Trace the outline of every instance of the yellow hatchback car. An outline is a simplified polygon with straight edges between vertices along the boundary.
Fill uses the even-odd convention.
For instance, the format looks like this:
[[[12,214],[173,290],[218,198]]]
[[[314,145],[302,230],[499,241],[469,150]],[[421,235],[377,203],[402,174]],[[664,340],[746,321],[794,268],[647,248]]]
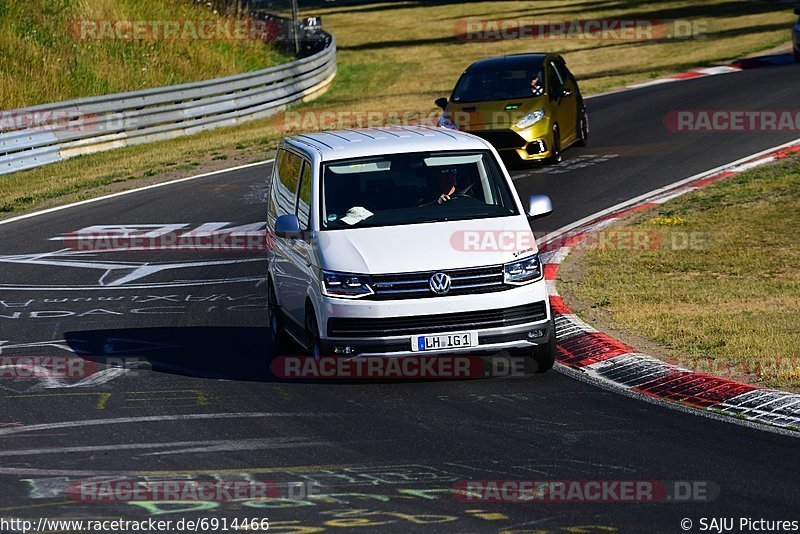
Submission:
[[[438,126],[467,132],[488,140],[502,155],[514,152],[523,160],[540,160],[551,163],[560,163],[562,150],[572,145],[584,146],[587,142],[589,130],[587,112],[575,78],[560,55],[548,54],[519,54],[477,61],[467,68],[457,82],[449,100],[443,97],[436,100],[435,104],[444,110]]]

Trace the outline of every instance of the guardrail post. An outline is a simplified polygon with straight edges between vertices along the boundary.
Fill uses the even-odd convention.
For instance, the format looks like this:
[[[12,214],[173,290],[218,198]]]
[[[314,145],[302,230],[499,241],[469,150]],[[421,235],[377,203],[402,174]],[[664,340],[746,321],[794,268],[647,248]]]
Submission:
[[[298,8],[298,0],[292,0],[292,32],[294,40],[295,48],[295,54],[299,56],[300,50],[299,25]]]

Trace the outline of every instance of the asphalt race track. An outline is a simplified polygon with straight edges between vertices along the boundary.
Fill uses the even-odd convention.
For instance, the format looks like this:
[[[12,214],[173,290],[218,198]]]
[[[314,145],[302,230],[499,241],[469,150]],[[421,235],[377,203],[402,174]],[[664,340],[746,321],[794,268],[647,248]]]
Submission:
[[[0,518],[269,518],[271,532],[343,531],[357,527],[371,531],[681,532],[680,520],[707,517],[746,517],[780,520],[800,520],[798,439],[700,416],[627,397],[557,372],[526,378],[396,383],[294,383],[270,377],[263,254],[256,252],[143,252],[75,254],[59,238],[92,225],[183,225],[188,230],[206,223],[259,224],[265,219],[265,181],[272,164],[264,164],[75,207],[0,226],[0,357],[82,355],[98,365],[89,378],[0,379]],[[796,133],[671,133],[661,121],[668,111],[682,109],[796,109],[800,66],[785,65],[650,87],[588,99],[591,127],[590,147],[567,150],[561,166],[515,169],[515,183],[522,196],[538,191],[551,195],[557,213],[536,226],[536,231],[552,230],[650,190],[793,139]],[[479,503],[457,500],[451,490],[460,480],[702,480],[715,494],[710,502],[603,503]],[[143,477],[208,477],[317,482],[322,496],[267,502],[252,501],[162,504],[151,502],[79,502],[69,496],[69,485],[77,481]],[[140,367],[126,370],[103,365],[121,360],[140,362]]]

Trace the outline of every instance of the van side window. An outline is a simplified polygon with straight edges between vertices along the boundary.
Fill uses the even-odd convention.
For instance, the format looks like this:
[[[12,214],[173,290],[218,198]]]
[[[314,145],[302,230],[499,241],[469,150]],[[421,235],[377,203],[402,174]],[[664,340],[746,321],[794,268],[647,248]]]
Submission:
[[[278,176],[276,196],[276,211],[279,216],[281,215],[294,213],[295,203],[295,198],[302,161],[300,157],[285,150],[279,150],[276,165],[276,171]]]
[[[299,190],[297,206],[296,210],[301,230],[308,230],[310,227],[310,210],[312,186],[312,170],[311,165],[308,161],[304,161]]]

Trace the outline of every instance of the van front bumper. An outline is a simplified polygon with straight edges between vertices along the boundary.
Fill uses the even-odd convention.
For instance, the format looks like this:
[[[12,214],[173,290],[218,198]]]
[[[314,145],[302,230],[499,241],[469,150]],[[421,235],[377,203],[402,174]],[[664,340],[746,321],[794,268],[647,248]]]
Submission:
[[[470,353],[495,353],[510,349],[524,349],[547,343],[552,326],[550,307],[544,280],[533,284],[495,293],[380,302],[360,300],[325,299],[320,324],[325,326],[321,341],[323,352],[330,355],[353,356],[395,356]],[[465,348],[417,352],[411,349],[415,336],[464,332],[477,332],[477,345]]]
[[[513,327],[478,330],[478,346],[458,349],[417,352],[411,350],[412,342],[411,336],[396,336],[381,338],[341,338],[322,340],[323,354],[329,355],[351,357],[381,356],[392,357],[415,356],[424,356],[433,357],[444,354],[448,355],[465,354],[494,354],[506,350],[528,349],[547,342],[549,338],[549,329],[553,327],[550,321],[546,319],[541,321]]]

